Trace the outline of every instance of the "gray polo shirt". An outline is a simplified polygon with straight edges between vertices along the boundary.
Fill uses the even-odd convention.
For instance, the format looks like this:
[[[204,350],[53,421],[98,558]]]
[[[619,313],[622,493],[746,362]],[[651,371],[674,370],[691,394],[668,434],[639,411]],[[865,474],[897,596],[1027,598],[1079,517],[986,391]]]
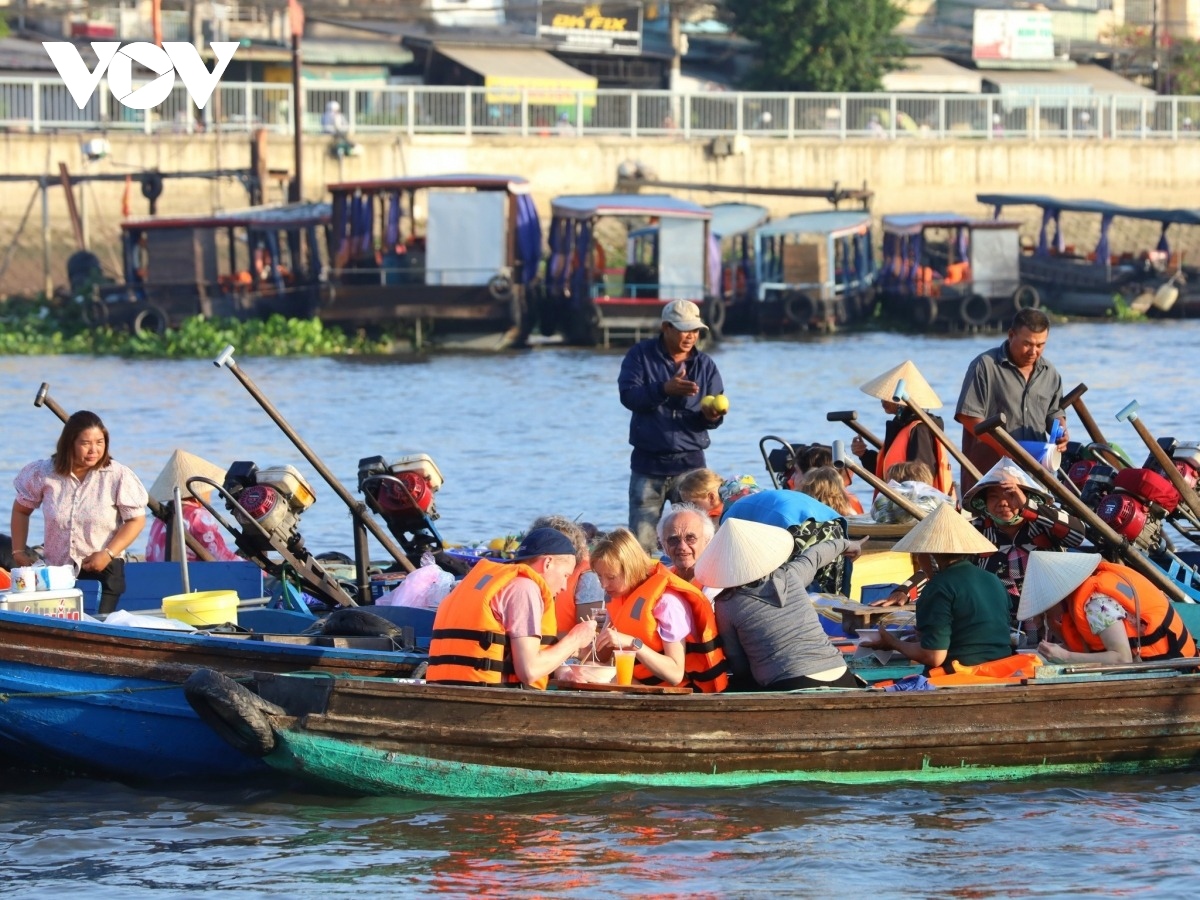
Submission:
[[[1043,357],[1037,361],[1028,381],[1007,355],[1007,341],[998,347],[985,352],[972,361],[966,373],[955,414],[987,419],[1002,412],[1006,417],[1006,430],[1018,441],[1046,441],[1053,420],[1061,416],[1062,381],[1054,366]],[[963,435],[963,451],[980,470],[985,472],[999,458],[993,450],[980,442],[964,426]]]

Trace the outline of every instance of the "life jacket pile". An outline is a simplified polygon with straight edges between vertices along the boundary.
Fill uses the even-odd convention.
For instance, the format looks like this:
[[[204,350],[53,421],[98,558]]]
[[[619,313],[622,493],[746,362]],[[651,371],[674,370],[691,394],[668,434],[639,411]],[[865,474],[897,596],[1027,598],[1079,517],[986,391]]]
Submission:
[[[657,563],[646,580],[627,595],[611,598],[607,607],[610,623],[617,631],[640,639],[652,650],[662,653],[664,646],[652,611],[665,592],[669,591],[683,598],[690,608],[694,624],[693,631],[685,642],[684,678],[680,685],[704,692],[719,692],[726,689],[729,679],[727,663],[718,632],[712,604],[698,588],[669,571],[663,564]],[[635,665],[634,676],[639,683],[653,685],[664,682],[639,660]]]
[[[1197,657],[1196,644],[1168,599],[1150,580],[1128,567],[1101,561],[1094,573],[1065,599],[1066,613],[1063,617],[1061,628],[1068,649],[1074,652],[1102,652],[1107,649],[1101,639],[1079,623],[1086,623],[1085,605],[1094,593],[1102,593],[1121,605],[1127,614],[1124,624],[1134,660],[1145,661]]]
[[[477,562],[460,583],[442,601],[435,614],[426,678],[427,682],[446,684],[519,686],[508,638],[503,625],[493,613],[491,603],[501,589],[519,577],[528,578],[536,584],[542,596],[544,610],[540,628],[544,645],[556,642],[556,622],[555,603],[544,580],[530,567],[517,563],[500,563],[485,559]],[[549,681],[547,676],[532,682],[528,687],[544,689]]]

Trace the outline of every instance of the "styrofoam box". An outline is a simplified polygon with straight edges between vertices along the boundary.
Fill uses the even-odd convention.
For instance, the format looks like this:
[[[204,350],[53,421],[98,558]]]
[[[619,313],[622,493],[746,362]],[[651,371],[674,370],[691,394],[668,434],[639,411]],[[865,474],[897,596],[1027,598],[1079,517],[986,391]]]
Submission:
[[[83,594],[78,588],[65,590],[41,591],[14,593],[0,593],[0,610],[33,614],[74,621],[79,621],[84,611]]]

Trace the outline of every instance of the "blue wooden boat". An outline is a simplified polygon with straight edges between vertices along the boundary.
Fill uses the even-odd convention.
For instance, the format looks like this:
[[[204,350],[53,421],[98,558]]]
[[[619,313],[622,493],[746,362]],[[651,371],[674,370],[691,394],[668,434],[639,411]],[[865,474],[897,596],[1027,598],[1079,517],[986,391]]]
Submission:
[[[386,638],[352,638],[323,635],[221,635],[114,626],[0,611],[0,753],[32,766],[61,768],[129,780],[155,780],[182,777],[225,779],[266,770],[260,763],[235,752],[204,727],[183,697],[182,684],[197,668],[214,669],[238,678],[258,670],[401,676],[410,674],[425,654],[392,649],[394,642]],[[427,634],[433,617],[425,610],[394,610],[391,615]]]

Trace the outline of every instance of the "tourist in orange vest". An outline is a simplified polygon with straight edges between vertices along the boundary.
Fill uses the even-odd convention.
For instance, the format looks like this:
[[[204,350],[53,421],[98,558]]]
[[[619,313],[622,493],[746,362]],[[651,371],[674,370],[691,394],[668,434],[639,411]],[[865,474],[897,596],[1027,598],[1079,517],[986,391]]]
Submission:
[[[910,360],[905,362],[860,386],[861,391],[880,400],[885,411],[893,417],[886,423],[882,450],[869,449],[862,437],[856,436],[851,443],[851,451],[859,457],[864,467],[883,479],[893,464],[909,461],[923,461],[933,475],[932,485],[951,499],[956,495],[948,452],[931,430],[906,407],[893,401],[898,382],[904,379],[907,393],[916,405],[926,411],[943,407],[942,401]],[[931,416],[935,423],[944,430],[941,417]]]
[[[1051,634],[1062,639],[1066,647],[1043,640],[1039,645],[1038,654],[1050,662],[1120,663],[1197,657],[1196,644],[1166,595],[1151,581],[1129,567],[1105,561],[1099,554],[1034,551],[1030,555],[1017,616],[1022,620],[1044,615]]]
[[[551,673],[568,659],[593,642],[597,629],[593,619],[575,624],[557,643],[553,595],[564,587],[576,564],[575,548],[567,536],[551,528],[535,528],[525,536],[511,561],[480,560],[440,604],[434,619],[426,681],[433,683],[523,686],[544,689]]]
[[[648,557],[630,530],[619,528],[601,538],[592,549],[592,567],[610,599],[607,607],[609,623],[598,639],[598,648],[602,653],[608,649],[632,649],[635,653],[634,677],[638,683],[680,685],[704,692],[724,691],[728,681],[725,657],[721,648],[712,604],[698,588],[668,571],[664,565]]]
[[[605,599],[604,593],[595,574],[590,569],[590,555],[587,536],[584,530],[572,520],[560,515],[550,515],[536,518],[529,529],[548,527],[559,531],[568,537],[575,548],[576,564],[564,588],[554,595],[557,630],[560,636],[566,633],[580,620],[579,605],[595,608],[601,607]]]
[[[669,571],[695,586],[703,588],[695,579],[694,570],[696,561],[713,537],[715,530],[712,520],[702,509],[691,503],[674,504],[658,523],[657,532],[660,546],[672,563]]]

